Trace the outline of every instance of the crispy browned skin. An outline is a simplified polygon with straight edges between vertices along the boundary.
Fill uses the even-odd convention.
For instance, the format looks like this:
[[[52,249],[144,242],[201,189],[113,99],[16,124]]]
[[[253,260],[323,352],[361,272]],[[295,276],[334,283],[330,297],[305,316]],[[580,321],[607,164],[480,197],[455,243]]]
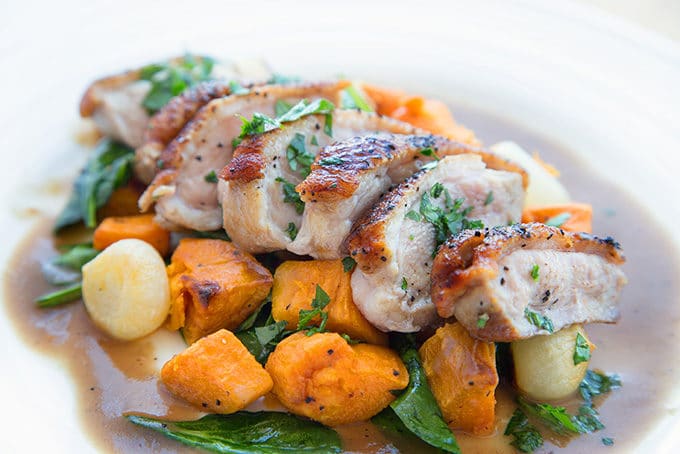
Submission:
[[[264,152],[265,147],[272,144],[276,139],[281,130],[274,130],[262,134],[246,137],[235,150],[233,160],[221,171],[221,178],[232,181],[239,181],[244,183],[264,177],[264,169],[267,162],[267,157]],[[401,121],[369,112],[350,110],[336,110],[333,114],[334,129],[341,127],[349,128],[363,126],[367,129],[378,132],[389,132],[395,134],[426,134],[426,132]],[[313,115],[299,120],[289,125],[309,123],[313,123],[317,130],[321,130],[324,118],[320,115]],[[337,146],[338,149],[344,149],[344,146]],[[324,156],[329,155],[322,152],[320,154]],[[335,148],[331,146],[325,148]]]
[[[81,100],[79,108],[80,115],[85,118],[90,117],[98,106],[100,101],[96,93],[102,89],[109,89],[121,86],[138,80],[140,72],[139,70],[132,70],[123,73],[99,79],[89,85]]]
[[[613,264],[619,265],[625,262],[618,243],[610,237],[602,238],[590,234],[567,232],[559,228],[537,223],[530,223],[480,230],[466,230],[450,238],[440,249],[433,263],[431,296],[441,317],[453,316],[456,303],[471,288],[490,280],[496,279],[499,273],[499,262],[505,257],[519,250],[546,249],[562,252],[578,252],[598,255]],[[518,334],[512,324],[508,323],[503,313],[491,311],[487,313],[489,318],[483,328],[471,333],[474,337],[489,340],[512,339],[517,338]]]
[[[150,119],[145,135],[145,143],[156,142],[166,145],[179,133],[182,128],[194,115],[198,110],[213,99],[229,95],[231,91],[228,81],[214,80],[201,83],[185,91],[172,99]]]
[[[430,148],[439,156],[473,153],[480,155],[489,168],[497,170],[504,170],[520,173],[526,188],[527,173],[519,166],[492,153],[483,149],[452,141],[443,137],[431,135],[414,135],[402,137],[385,137],[375,136],[359,137],[333,144],[321,151],[311,168],[313,172],[296,188],[303,201],[335,201],[350,197],[359,186],[362,174],[367,174],[373,169],[396,159],[417,152],[412,159],[424,159],[419,151]],[[330,165],[320,165],[319,160],[332,157],[338,159],[338,164]]]

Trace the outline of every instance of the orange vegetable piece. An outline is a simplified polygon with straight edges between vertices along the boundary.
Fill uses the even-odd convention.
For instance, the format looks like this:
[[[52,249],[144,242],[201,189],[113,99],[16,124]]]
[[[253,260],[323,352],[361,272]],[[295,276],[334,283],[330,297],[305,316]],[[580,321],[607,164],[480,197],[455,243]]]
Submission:
[[[390,404],[395,398],[391,391],[404,389],[409,383],[408,373],[402,361],[395,352],[385,347],[367,344],[350,345],[337,333],[324,333],[308,336],[302,331],[283,340],[269,357],[266,367],[274,383],[272,391],[286,408],[293,413],[307,417],[330,426],[340,425],[369,419]]]
[[[172,330],[183,327],[184,337],[189,343],[223,328],[233,330],[255,311],[268,294],[272,285],[272,277],[269,271],[255,260],[251,255],[240,250],[230,242],[220,240],[186,238],[181,240],[171,259],[171,263],[167,268],[170,284],[171,308],[169,326]]]
[[[309,261],[286,261],[278,267],[274,275],[274,282],[272,292],[272,317],[278,321],[284,320],[288,322],[287,329],[295,329],[298,323],[300,310],[309,310],[315,296],[317,284],[328,294],[331,300],[324,310],[328,313],[327,330],[335,332],[347,334],[352,338],[379,345],[387,345],[388,340],[387,335],[370,324],[361,313],[353,301],[350,282],[351,272],[344,272],[342,260],[313,260]],[[311,322],[317,326],[321,323],[318,317]]]
[[[97,227],[94,232],[93,239],[93,247],[98,250],[102,250],[114,243],[123,239],[137,239],[145,241],[154,247],[163,256],[168,255],[170,244],[170,232],[155,222],[153,214],[146,214],[133,216],[113,217],[105,218]]]
[[[433,133],[445,136],[453,140],[473,145],[480,145],[472,131],[456,122],[449,109],[443,102],[418,96],[413,96],[401,91],[370,85],[363,85],[362,90],[376,103],[376,112],[408,123]]]
[[[477,435],[489,434],[493,431],[495,414],[495,389],[498,384],[498,377],[495,360],[495,344],[476,340],[470,336],[463,326],[458,323],[452,323],[439,328],[434,335],[423,344],[419,351],[424,369],[433,393],[439,405],[445,420],[451,429],[462,430]]]
[[[225,414],[233,413],[244,408],[271,390],[273,383],[271,377],[243,345],[233,333],[223,329],[201,339],[168,361],[161,370],[161,380],[170,392],[206,411]]]
[[[588,204],[578,203],[570,203],[567,204],[526,207],[523,211],[522,216],[522,222],[526,223],[533,222],[546,223],[549,219],[567,212],[571,216],[560,226],[563,230],[567,231],[592,233],[592,206]]]
[[[127,185],[114,190],[105,205],[99,209],[97,214],[101,218],[120,216],[130,216],[140,214],[138,203],[139,198],[144,191],[144,187],[137,183],[131,180]]]

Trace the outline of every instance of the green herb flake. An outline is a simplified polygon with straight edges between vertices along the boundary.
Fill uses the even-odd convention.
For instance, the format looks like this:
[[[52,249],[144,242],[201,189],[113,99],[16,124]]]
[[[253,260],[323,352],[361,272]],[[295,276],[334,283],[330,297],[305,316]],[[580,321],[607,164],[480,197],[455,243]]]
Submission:
[[[537,282],[539,279],[539,266],[538,264],[534,264],[531,269],[530,274],[532,279]]]
[[[532,403],[520,396],[518,400],[521,409],[539,420],[551,430],[557,434],[565,436],[572,434],[580,434],[579,428],[574,422],[564,407],[541,403]]]
[[[401,289],[405,291],[407,291],[408,287],[408,283],[406,278],[404,277],[402,277],[401,285]]]
[[[484,202],[484,206],[488,206],[490,204],[494,201],[493,191],[489,191],[486,197]]]
[[[342,259],[342,263],[344,272],[352,272],[356,266],[356,261],[351,257],[347,256]]]
[[[261,134],[281,127],[280,121],[263,114],[255,112],[251,120],[249,120],[242,116],[240,116],[242,123],[241,128],[241,132],[238,139],[242,139],[247,136]]]
[[[366,100],[363,95],[354,85],[350,85],[345,89],[341,92],[341,107],[344,109],[356,109],[362,111],[369,112],[373,112],[373,110]]]
[[[583,380],[579,386],[579,390],[582,397],[586,403],[591,403],[593,398],[599,395],[607,393],[614,389],[620,388],[622,384],[619,376],[614,374],[612,376],[598,371],[588,370]]]
[[[318,146],[319,144],[318,140],[316,136],[317,135],[313,135],[310,142],[313,145]]]
[[[294,241],[297,236],[298,232],[298,229],[294,222],[290,222],[286,230],[290,238],[290,239]]]
[[[440,159],[439,157],[433,149],[428,147],[421,150],[420,153],[421,154],[428,157],[431,157],[438,161]]]
[[[237,82],[233,80],[229,82],[230,91],[232,95],[239,95],[248,94],[250,91],[246,88],[241,85]]]
[[[217,175],[215,171],[213,170],[212,169],[209,173],[204,176],[204,179],[206,182],[216,184],[218,181]]]
[[[280,99],[276,101],[275,106],[275,113],[276,117],[280,117],[286,113],[292,108],[292,104],[289,103],[283,100]]]
[[[417,212],[413,210],[411,210],[406,213],[405,218],[410,219],[416,222],[420,222],[421,220],[421,215]]]
[[[601,439],[603,445],[607,446],[611,446],[614,444],[614,440],[613,439],[608,437],[605,437]]]
[[[564,212],[548,219],[545,223],[545,225],[556,227],[560,227],[572,217],[571,213],[565,212]]]
[[[343,159],[337,156],[332,156],[330,157],[322,158],[322,159],[318,161],[318,165],[323,166],[331,166],[340,165],[344,162]]]
[[[530,323],[539,328],[547,331],[550,333],[554,333],[554,326],[552,322],[549,318],[542,315],[536,312],[532,311],[527,307],[524,311],[525,317]]]
[[[330,303],[330,298],[320,285],[316,284],[315,296],[311,303],[312,309],[308,310],[303,309],[299,311],[299,318],[297,328],[298,331],[303,330],[307,330],[305,335],[310,336],[316,333],[324,332],[328,318],[328,313],[322,310]],[[318,326],[310,328],[309,327],[313,320],[316,316],[320,316],[320,322]]]
[[[282,183],[282,187],[284,198],[284,203],[288,203],[293,205],[297,214],[301,214],[304,212],[305,204],[301,199],[293,184],[281,177],[277,177],[275,181]]]
[[[184,58],[163,63],[145,66],[140,71],[140,79],[151,82],[151,87],[142,101],[142,105],[149,114],[154,114],[167,104],[172,98],[200,82],[212,79],[211,75],[214,64],[214,59],[207,57],[198,57],[188,54]]]
[[[267,454],[286,452],[307,453],[339,453],[343,451],[340,437],[334,430],[305,418],[282,412],[252,412],[240,411],[227,415],[211,414],[194,421],[172,421],[137,415],[125,415],[129,421],[140,426],[154,430],[168,437],[190,446],[216,452],[260,453]]]
[[[307,151],[305,143],[305,136],[297,132],[286,150],[286,156],[290,167],[292,171],[297,172],[305,179],[311,172],[311,165],[314,160],[314,155]]]
[[[579,333],[577,333],[575,344],[575,348],[573,356],[574,365],[589,361],[591,355],[590,346],[586,338]]]
[[[484,313],[480,315],[477,320],[477,328],[482,329],[485,327],[489,319],[489,315],[486,313]]]
[[[504,435],[513,437],[512,445],[520,451],[526,453],[532,453],[543,445],[544,441],[542,435],[534,426],[530,424],[526,414],[519,409],[516,409],[511,418],[505,430]]]

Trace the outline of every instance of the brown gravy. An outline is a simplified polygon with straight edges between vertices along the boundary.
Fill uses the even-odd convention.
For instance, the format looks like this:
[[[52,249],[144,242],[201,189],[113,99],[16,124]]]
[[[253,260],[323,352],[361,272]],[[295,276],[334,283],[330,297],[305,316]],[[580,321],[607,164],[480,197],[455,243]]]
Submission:
[[[612,393],[598,408],[606,429],[570,441],[567,452],[607,452],[600,439],[607,437],[614,438],[616,450],[632,450],[657,420],[669,412],[665,400],[678,378],[678,368],[671,358],[677,358],[680,349],[675,332],[680,319],[679,288],[676,278],[680,273],[676,251],[669,238],[650,221],[649,213],[622,188],[601,180],[589,165],[563,149],[515,125],[478,111],[456,109],[459,118],[488,143],[511,138],[530,151],[540,150],[542,158],[556,165],[574,200],[592,203],[594,207],[594,232],[613,235],[624,246],[628,262],[624,267],[630,281],[621,298],[622,320],[616,325],[592,325],[587,327],[589,336],[597,346],[591,367],[621,374],[624,387]],[[42,226],[30,234],[18,248],[6,275],[5,304],[19,336],[38,351],[61,360],[79,388],[79,405],[83,429],[102,451],[117,452],[149,451],[156,452],[184,452],[187,448],[158,434],[134,426],[120,416],[127,412],[139,412],[177,419],[197,418],[201,413],[169,395],[156,380],[162,362],[149,338],[125,344],[109,339],[92,326],[82,304],[74,303],[62,308],[47,310],[35,309],[32,300],[49,289],[41,274],[39,262],[56,253],[47,222],[39,222]],[[387,439],[369,422],[338,428],[348,452],[428,452],[428,447],[417,441]],[[463,452],[515,452],[502,432],[514,408],[512,393],[507,388],[497,391],[497,434],[485,439],[456,434]],[[543,451],[549,451],[565,442],[548,440]],[[257,403],[256,408],[270,407],[276,404],[267,400]]]

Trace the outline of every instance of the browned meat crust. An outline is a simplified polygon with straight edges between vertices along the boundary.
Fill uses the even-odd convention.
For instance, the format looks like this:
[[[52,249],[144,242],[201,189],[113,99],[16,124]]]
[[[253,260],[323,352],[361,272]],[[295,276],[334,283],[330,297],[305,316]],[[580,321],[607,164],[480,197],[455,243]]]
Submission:
[[[361,181],[361,175],[388,162],[418,150],[430,149],[440,157],[468,153],[479,154],[490,169],[521,173],[525,188],[528,181],[526,171],[517,165],[483,149],[452,141],[441,136],[429,135],[413,135],[404,137],[382,137],[378,136],[358,137],[335,143],[322,150],[312,166],[312,173],[296,188],[303,201],[334,201],[348,198],[356,191]],[[320,166],[319,162],[332,157],[338,164]],[[413,159],[419,159],[424,157],[416,155]]]
[[[562,252],[578,252],[598,255],[613,264],[619,265],[626,262],[619,245],[612,237],[601,238],[590,234],[567,232],[561,229],[537,223],[530,223],[480,230],[466,230],[450,238],[440,249],[433,263],[431,295],[440,317],[453,317],[455,304],[470,288],[480,285],[487,281],[496,279],[499,274],[499,263],[505,257],[518,250],[547,249]],[[502,313],[491,312],[483,330],[483,339],[514,339],[517,335],[512,324],[507,323]],[[481,334],[470,333],[477,337]]]

